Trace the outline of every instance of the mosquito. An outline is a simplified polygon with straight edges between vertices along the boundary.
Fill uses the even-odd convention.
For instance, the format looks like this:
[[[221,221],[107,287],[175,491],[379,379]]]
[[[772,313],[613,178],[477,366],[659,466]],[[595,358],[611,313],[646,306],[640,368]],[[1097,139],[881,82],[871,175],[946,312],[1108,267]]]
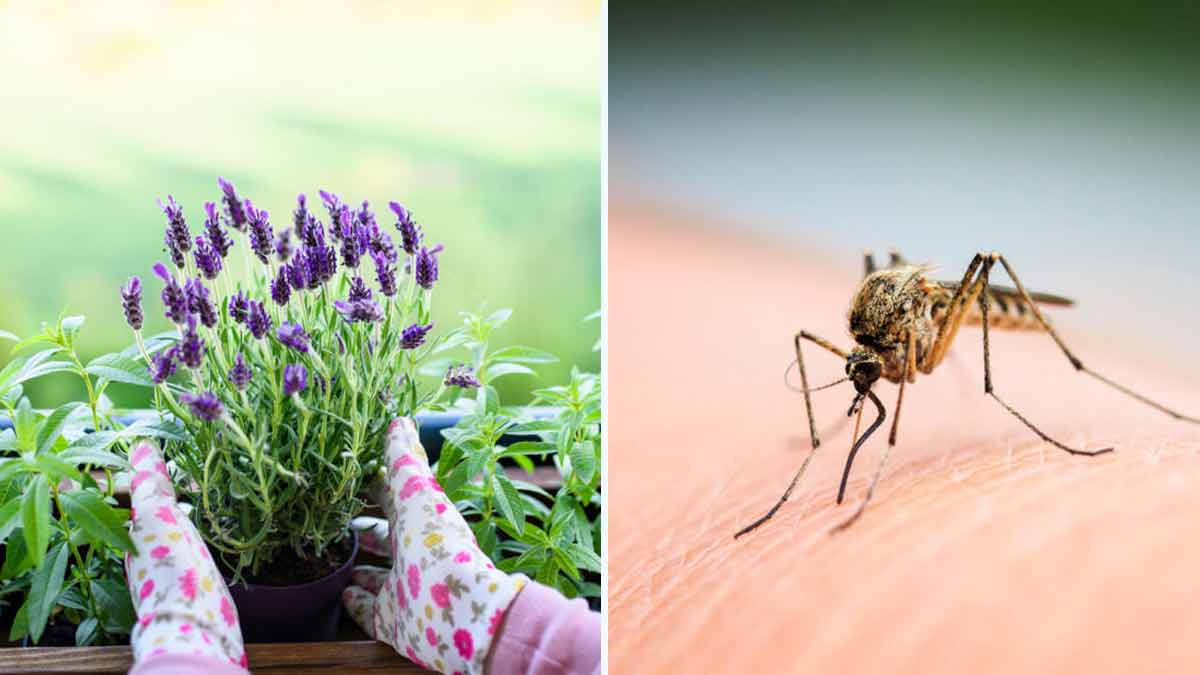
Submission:
[[[763,525],[786,502],[820,445],[812,412],[811,393],[850,381],[856,390],[847,416],[857,416],[853,440],[838,489],[837,504],[842,503],[855,455],[886,418],[885,407],[871,388],[881,377],[899,385],[894,415],[887,444],[865,496],[850,517],[835,527],[831,534],[846,529],[860,517],[874,494],[889,455],[895,445],[906,383],[915,383],[917,373],[929,374],[942,362],[963,323],[982,325],[984,372],[984,392],[1046,442],[1070,454],[1090,457],[1112,452],[1112,448],[1085,450],[1073,448],[1049,436],[1005,401],[994,391],[990,363],[989,328],[1046,331],[1076,370],[1179,420],[1200,424],[1200,419],[1179,413],[1089,369],[1073,354],[1043,315],[1038,305],[1071,307],[1074,301],[1057,295],[1028,292],[1005,257],[995,252],[975,254],[960,282],[940,282],[929,279],[930,266],[909,264],[898,252],[891,252],[889,267],[877,270],[872,253],[864,254],[864,277],[852,299],[848,320],[850,333],[856,344],[848,353],[825,339],[803,330],[794,335],[795,363],[799,370],[812,447],[782,496],[767,513],[733,535],[735,539]],[[818,388],[809,388],[801,347],[804,339],[845,360],[846,377]],[[989,284],[989,275],[998,261],[1016,288]],[[876,418],[860,437],[858,433],[866,401],[876,409]]]

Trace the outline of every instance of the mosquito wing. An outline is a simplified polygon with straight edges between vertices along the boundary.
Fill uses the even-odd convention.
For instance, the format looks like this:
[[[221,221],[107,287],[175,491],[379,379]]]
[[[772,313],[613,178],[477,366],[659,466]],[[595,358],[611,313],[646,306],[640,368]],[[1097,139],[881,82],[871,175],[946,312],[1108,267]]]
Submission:
[[[1068,307],[1074,305],[1074,300],[1054,294],[1030,291],[1029,295],[1036,303],[1048,305]],[[992,295],[1005,299],[1009,299],[1019,303],[1021,298],[1020,293],[1014,288],[988,283],[988,289]],[[956,281],[943,281],[938,284],[952,291],[957,290],[961,284]]]

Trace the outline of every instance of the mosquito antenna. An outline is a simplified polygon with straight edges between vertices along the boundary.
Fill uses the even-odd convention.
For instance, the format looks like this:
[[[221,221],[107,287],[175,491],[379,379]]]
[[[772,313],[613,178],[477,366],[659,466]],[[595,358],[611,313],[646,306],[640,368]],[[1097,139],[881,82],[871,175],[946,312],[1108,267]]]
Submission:
[[[788,375],[797,363],[797,361],[793,359],[785,370],[784,377],[785,386],[794,391],[800,393],[810,393],[830,388],[849,380],[849,377],[845,377],[833,382],[814,388],[805,389],[796,387],[788,381]]]
[[[864,395],[869,398],[879,411],[876,419],[858,439],[854,444],[847,459],[838,493],[837,504],[842,503],[849,473],[856,455],[863,444],[883,422],[886,416],[885,410],[878,398],[872,391],[867,390]]]

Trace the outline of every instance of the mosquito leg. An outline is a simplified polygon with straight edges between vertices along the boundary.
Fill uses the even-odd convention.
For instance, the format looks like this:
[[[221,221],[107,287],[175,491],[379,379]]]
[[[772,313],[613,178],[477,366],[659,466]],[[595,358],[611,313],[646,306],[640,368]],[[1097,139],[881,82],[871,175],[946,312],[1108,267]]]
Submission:
[[[994,253],[986,259],[981,272],[981,278],[983,282],[984,291],[979,298],[982,314],[983,348],[985,375],[985,393],[991,396],[1004,408],[1045,441],[1073,455],[1094,456],[1113,451],[1111,447],[1093,451],[1074,449],[1050,437],[999,397],[994,391],[991,375],[990,360],[988,301],[989,294],[986,290],[990,270],[997,259],[1004,260]],[[1026,300],[1032,308],[1033,304],[1026,295]],[[1044,323],[1048,330],[1050,325]]]
[[[983,254],[976,254],[968,266],[963,278],[950,302],[949,307],[931,347],[925,356],[920,368],[922,372],[928,374],[939,363],[949,344],[953,339],[950,335],[952,326],[961,320],[962,315],[965,311],[967,295],[972,289],[972,281],[983,259]]]
[[[746,527],[740,530],[734,535],[735,539],[753,530],[774,516],[780,507],[788,500],[798,481],[805,471],[820,444],[820,439],[816,431],[814,417],[812,411],[811,400],[804,361],[802,355],[801,340],[806,339],[843,359],[847,358],[848,354],[825,339],[802,330],[795,334],[794,341],[797,362],[801,377],[802,386],[804,390],[805,406],[811,437],[812,447],[809,453],[793,477],[787,488],[773,507],[764,515]]]
[[[1200,424],[1200,418],[1185,415],[1157,402],[1089,369],[1068,348],[1048,321],[1043,317],[1037,305],[1030,296],[1006,259],[998,255],[998,259],[1013,282],[1022,299],[1039,323],[1050,335],[1077,371],[1081,371],[1125,394],[1174,418],[1193,423]]]
[[[898,427],[907,377],[915,368],[915,337],[911,332],[907,339],[906,354],[905,377],[901,379],[894,417],[889,435],[888,442],[864,499],[856,508],[851,516],[833,528],[830,533],[834,534],[844,530],[856,521],[863,513],[868,503],[872,498],[883,471],[888,458],[897,441]]]
[[[877,268],[874,260],[873,253],[869,250],[864,252],[864,278],[875,272]]]

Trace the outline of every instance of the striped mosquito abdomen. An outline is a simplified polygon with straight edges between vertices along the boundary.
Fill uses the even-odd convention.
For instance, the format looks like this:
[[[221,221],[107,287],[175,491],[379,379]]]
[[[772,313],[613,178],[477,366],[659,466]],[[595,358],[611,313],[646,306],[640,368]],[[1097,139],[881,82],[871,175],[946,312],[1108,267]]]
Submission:
[[[1042,325],[1026,303],[1019,297],[988,291],[989,305],[988,317],[990,328],[1005,330],[1026,330],[1039,331],[1043,330]],[[969,308],[964,317],[964,323],[971,325],[980,325],[982,318],[982,308],[977,304]]]

